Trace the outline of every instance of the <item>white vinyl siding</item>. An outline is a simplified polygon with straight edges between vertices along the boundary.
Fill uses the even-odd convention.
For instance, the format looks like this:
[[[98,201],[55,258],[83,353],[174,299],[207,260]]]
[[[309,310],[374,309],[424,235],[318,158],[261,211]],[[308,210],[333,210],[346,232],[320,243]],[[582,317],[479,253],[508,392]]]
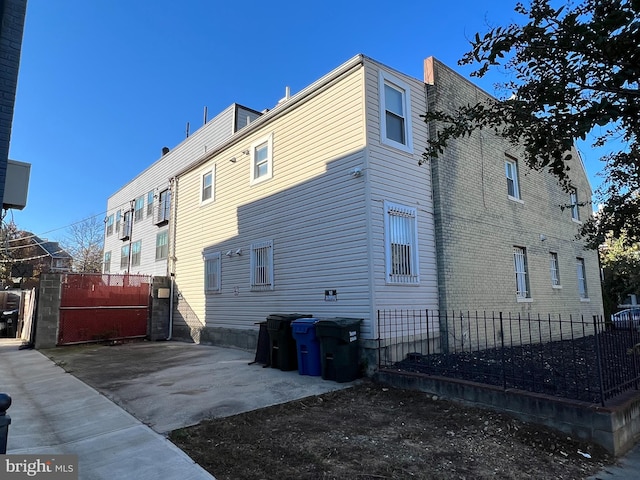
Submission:
[[[416,209],[409,207],[384,201],[385,213],[385,240],[387,282],[397,284],[419,284],[418,261],[417,220]]]
[[[514,265],[516,285],[516,295],[518,300],[531,299],[531,293],[529,290],[529,278],[527,258],[526,249],[523,247],[514,246],[513,251]]]
[[[273,241],[264,241],[251,245],[251,290],[272,290],[274,286],[273,245]]]
[[[208,252],[203,254],[204,264],[204,287],[206,293],[219,293],[221,290],[221,252]]]
[[[381,125],[381,139],[382,143],[408,152],[412,152],[412,131],[410,86],[406,83],[398,78],[382,70],[381,69],[379,76],[380,113]]]

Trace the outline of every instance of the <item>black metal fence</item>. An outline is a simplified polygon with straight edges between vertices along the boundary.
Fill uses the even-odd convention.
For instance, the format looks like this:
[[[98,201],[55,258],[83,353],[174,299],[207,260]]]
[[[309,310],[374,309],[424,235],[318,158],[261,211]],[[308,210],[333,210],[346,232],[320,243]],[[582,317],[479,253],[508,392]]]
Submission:
[[[447,313],[427,310],[378,311],[379,368],[400,370],[472,381],[497,386],[541,393],[604,405],[606,401],[624,392],[640,388],[640,332],[630,325],[626,328],[616,329],[600,315],[595,317],[550,315],[538,316],[480,312]]]

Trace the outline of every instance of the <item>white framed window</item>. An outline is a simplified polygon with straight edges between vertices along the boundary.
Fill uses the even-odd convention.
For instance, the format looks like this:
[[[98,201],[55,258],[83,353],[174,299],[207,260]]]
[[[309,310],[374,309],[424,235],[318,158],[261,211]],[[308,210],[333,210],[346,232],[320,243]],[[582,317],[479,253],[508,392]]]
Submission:
[[[267,135],[269,136],[264,137],[252,144],[250,152],[251,158],[251,178],[250,183],[255,184],[272,178],[273,174],[273,134]]]
[[[200,199],[201,203],[206,203],[210,202],[214,200],[215,190],[215,164],[212,168],[202,173],[201,178],[201,194]]]
[[[561,288],[560,278],[559,273],[559,267],[558,256],[556,252],[550,252],[550,267],[551,281],[552,287],[557,288]]]
[[[106,236],[113,234],[114,228],[114,215],[112,214],[107,217],[106,222]]]
[[[131,245],[127,244],[121,247],[121,251],[120,266],[121,269],[127,269],[129,265],[129,258],[130,246]]]
[[[103,269],[103,273],[108,273],[110,272],[111,262],[111,251],[108,251],[104,253]]]
[[[381,70],[379,76],[380,115],[381,139],[382,143],[402,150],[411,153],[413,152],[412,139],[410,86],[403,81]]]
[[[519,184],[518,173],[518,166],[517,161],[509,156],[505,161],[505,171],[507,183],[507,192],[509,197],[513,199],[521,200]]]
[[[386,278],[387,283],[413,285],[419,284],[417,225],[417,210],[414,208],[385,201],[384,206],[385,216],[384,220],[385,234]]]
[[[116,233],[119,233],[120,229],[121,223],[122,214],[120,210],[118,210],[115,215],[115,229]]]
[[[273,242],[271,240],[251,244],[251,290],[273,290],[274,286],[273,249]]]
[[[203,252],[204,266],[204,284],[205,292],[210,293],[219,293],[221,290],[221,252]]]
[[[585,300],[589,298],[588,296],[588,292],[586,280],[586,271],[585,262],[583,258],[576,258],[576,266],[577,276],[579,295],[581,300]]]
[[[124,240],[129,238],[131,234],[132,225],[131,216],[131,210],[130,212],[129,210],[124,212],[123,217],[123,224],[122,229],[120,233],[120,238]]]
[[[139,221],[143,218],[144,212],[144,196],[140,196],[135,199],[134,216],[135,222]]]
[[[141,262],[141,240],[132,243],[131,248],[131,265],[134,266],[139,266]]]
[[[579,222],[580,220],[579,211],[578,198],[577,189],[573,188],[570,192],[570,202],[571,214],[572,220]]]
[[[148,217],[153,215],[154,195],[154,191],[152,190],[147,193],[147,203],[146,216]]]
[[[156,235],[156,243],[155,260],[162,260],[168,258],[168,230],[163,230]]]
[[[529,290],[529,281],[527,257],[526,252],[526,248],[517,246],[514,246],[513,252],[516,287],[516,295],[518,300],[526,300],[531,298],[531,294]]]

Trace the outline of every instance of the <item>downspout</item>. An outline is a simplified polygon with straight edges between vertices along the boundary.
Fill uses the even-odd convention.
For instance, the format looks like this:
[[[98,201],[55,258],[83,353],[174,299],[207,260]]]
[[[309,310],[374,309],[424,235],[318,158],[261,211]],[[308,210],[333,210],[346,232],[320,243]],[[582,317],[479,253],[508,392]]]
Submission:
[[[169,322],[168,337],[165,339],[168,341],[172,339],[173,331],[174,303],[175,281],[175,229],[177,198],[177,177],[170,178],[171,204],[171,212],[169,226],[168,238],[170,250],[167,261],[168,261],[168,268],[170,283],[170,303]]]

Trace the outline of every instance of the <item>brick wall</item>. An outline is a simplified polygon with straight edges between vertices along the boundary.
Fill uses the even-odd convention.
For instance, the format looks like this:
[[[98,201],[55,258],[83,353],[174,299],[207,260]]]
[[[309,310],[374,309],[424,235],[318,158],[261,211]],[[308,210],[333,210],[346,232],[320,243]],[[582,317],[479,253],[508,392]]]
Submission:
[[[489,131],[473,132],[470,137],[452,142],[442,158],[432,162],[438,261],[440,309],[450,311],[467,310],[498,311],[528,314],[594,315],[603,313],[597,252],[585,250],[582,241],[577,237],[580,224],[572,220],[570,209],[560,207],[569,205],[569,196],[550,173],[529,170],[523,163],[520,150]],[[459,104],[476,103],[489,95],[434,59],[425,62],[425,76],[434,83],[428,86],[429,109],[452,109]],[[525,302],[517,300],[513,255],[513,246],[526,247],[531,299]],[[508,198],[505,170],[506,154],[518,160],[521,202]],[[577,154],[573,152],[571,179],[578,191],[579,201],[591,200],[591,190]],[[576,258],[585,258],[589,301],[581,300],[578,289]],[[558,253],[561,288],[551,286],[550,252]],[[591,206],[580,207],[581,219],[588,218]],[[436,134],[436,126],[431,125],[430,135]]]

